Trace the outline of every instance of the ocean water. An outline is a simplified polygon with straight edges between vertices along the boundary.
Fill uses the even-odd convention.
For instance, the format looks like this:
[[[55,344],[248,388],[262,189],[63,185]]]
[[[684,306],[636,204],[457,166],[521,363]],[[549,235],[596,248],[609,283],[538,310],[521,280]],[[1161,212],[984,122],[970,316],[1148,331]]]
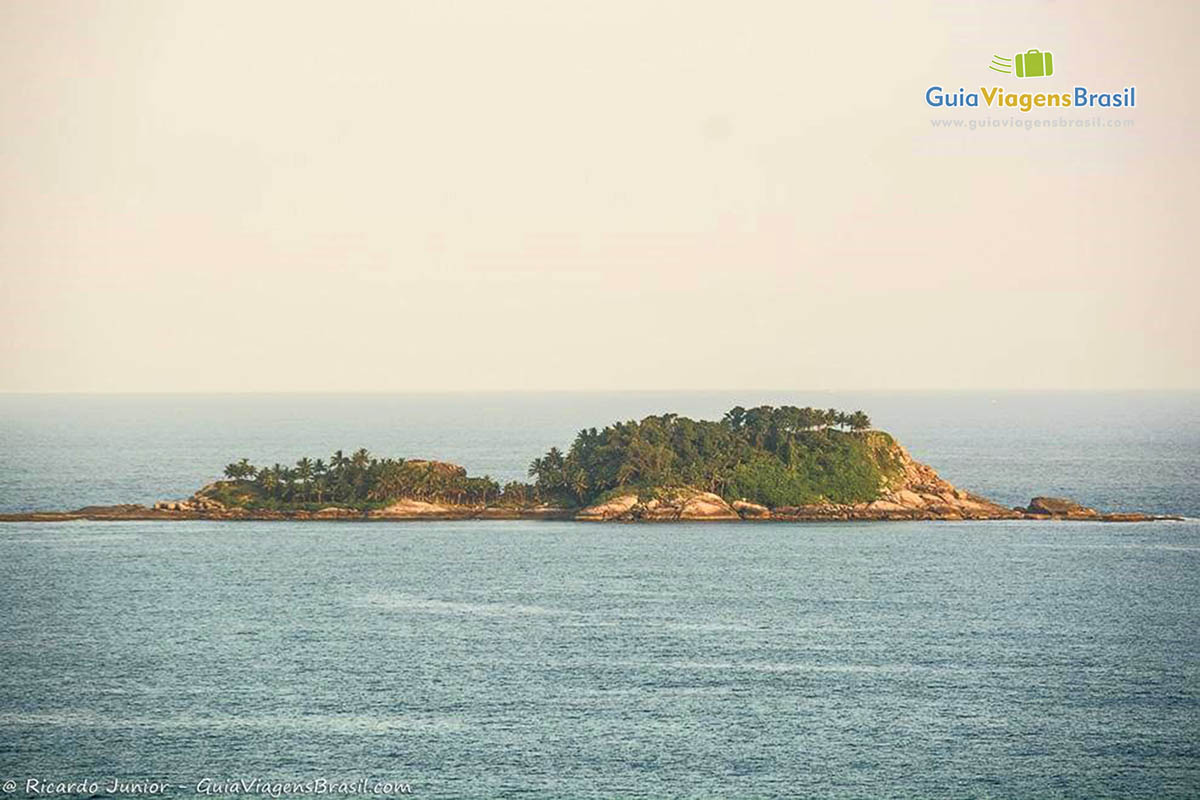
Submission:
[[[1200,795],[1200,521],[1132,524],[1002,522],[986,523],[584,525],[548,522],[0,524],[0,780],[49,781],[110,779],[166,781],[168,796],[196,796],[201,781],[391,781],[409,784],[415,797],[479,797],[1195,797]],[[580,427],[665,409],[711,417],[734,403],[780,402],[861,407],[950,480],[1009,503],[1040,493],[1065,494],[1096,505],[1198,515],[1200,423],[1195,395],[498,395],[467,397],[0,397],[0,506],[9,511],[184,496],[236,456],[273,461],[364,445],[385,454],[442,457],[502,479],[519,476],[525,462]]]

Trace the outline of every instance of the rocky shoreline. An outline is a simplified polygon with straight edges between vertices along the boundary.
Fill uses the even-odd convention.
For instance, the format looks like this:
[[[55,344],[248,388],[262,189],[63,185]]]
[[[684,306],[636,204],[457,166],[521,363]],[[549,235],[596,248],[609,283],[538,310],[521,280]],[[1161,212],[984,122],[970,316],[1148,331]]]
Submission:
[[[1026,507],[1007,507],[953,486],[928,466],[912,459],[902,447],[895,445],[903,473],[882,489],[876,500],[853,504],[822,503],[772,508],[742,500],[730,503],[718,495],[687,487],[657,489],[650,498],[631,493],[619,494],[584,508],[565,508],[546,505],[515,507],[444,504],[405,499],[371,510],[329,506],[315,510],[271,510],[230,507],[208,496],[214,484],[183,500],[161,502],[149,507],[141,505],[90,506],[72,511],[0,514],[0,522],[56,522],[76,520],[109,521],[173,521],[196,520],[246,521],[406,521],[429,520],[546,520],[596,522],[741,521],[762,522],[1034,520],[1063,520],[1109,522],[1140,522],[1183,519],[1175,516],[1099,511],[1062,498],[1034,497]]]
[[[965,513],[915,509],[894,510],[866,507],[831,505],[786,506],[774,509],[738,500],[732,504],[705,499],[683,507],[656,503],[630,503],[625,499],[581,509],[504,509],[489,507],[432,505],[430,510],[362,511],[331,506],[317,511],[272,511],[236,509],[204,510],[183,509],[176,511],[141,505],[90,506],[72,511],[36,511],[0,514],[0,522],[70,522],[79,519],[94,522],[181,522],[202,520],[228,522],[293,522],[316,521],[369,522],[463,521],[467,519],[529,519],[535,521],[652,523],[657,522],[734,522],[787,523],[824,522],[987,521],[991,519],[1036,519],[1040,521],[1133,522],[1180,521],[1182,517],[1130,512],[1102,512],[1059,498],[1033,498],[1029,507]]]
[[[167,507],[135,505],[91,506],[69,511],[0,513],[0,522],[129,521],[343,521],[350,522],[494,520],[538,520],[629,523],[729,521],[788,522],[1051,520],[1110,522],[1143,522],[1184,519],[1178,516],[1123,512],[1101,512],[1061,498],[1036,497],[1025,507],[1006,508],[969,495],[954,505],[935,500],[922,507],[903,506],[887,499],[859,505],[818,504],[771,509],[741,500],[730,504],[715,494],[697,492],[684,501],[639,500],[636,496],[624,496],[579,510],[552,507],[514,508],[446,505],[415,502],[369,511],[333,506],[314,511],[300,510],[279,511],[197,507],[184,500]]]

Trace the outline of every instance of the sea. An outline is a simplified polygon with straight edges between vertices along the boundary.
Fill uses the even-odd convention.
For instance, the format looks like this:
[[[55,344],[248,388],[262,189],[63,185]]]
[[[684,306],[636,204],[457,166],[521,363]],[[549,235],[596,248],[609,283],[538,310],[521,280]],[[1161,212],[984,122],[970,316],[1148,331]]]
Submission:
[[[529,462],[554,444],[564,449],[579,429],[665,411],[713,419],[734,405],[789,404],[862,410],[951,482],[1012,506],[1038,495],[1065,496],[1099,508],[1181,515],[1184,520],[1133,524],[1006,521],[991,522],[586,524],[528,521],[406,522],[128,522],[0,523],[0,796],[416,796],[432,798],[1196,798],[1200,784],[1200,395],[1184,393],[872,393],[756,392],[355,395],[0,395],[0,512],[183,498],[242,456],[266,465],[365,447],[377,455],[444,459],[503,481],[523,478]]]

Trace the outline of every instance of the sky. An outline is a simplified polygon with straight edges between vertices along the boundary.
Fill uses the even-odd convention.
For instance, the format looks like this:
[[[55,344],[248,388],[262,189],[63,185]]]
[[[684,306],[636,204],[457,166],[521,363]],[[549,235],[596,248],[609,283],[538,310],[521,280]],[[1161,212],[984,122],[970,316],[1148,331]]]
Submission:
[[[1200,4],[1103,2],[920,3],[664,2],[77,2],[0,2],[0,392],[109,392],[802,389],[1200,389],[1200,322],[1196,249],[1200,186],[1196,89]],[[1137,85],[1134,109],[1044,111],[929,107],[924,96],[932,86],[1013,91],[1115,91]],[[1051,50],[1055,75],[1025,80],[988,71],[992,56]],[[1024,129],[1025,119],[1129,120],[1126,127]],[[934,127],[934,120],[1009,122],[1008,128]]]

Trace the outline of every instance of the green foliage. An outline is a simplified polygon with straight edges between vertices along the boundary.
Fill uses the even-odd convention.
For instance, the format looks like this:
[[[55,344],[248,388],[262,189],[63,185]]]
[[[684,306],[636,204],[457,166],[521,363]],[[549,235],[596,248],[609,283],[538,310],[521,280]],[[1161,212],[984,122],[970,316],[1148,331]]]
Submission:
[[[762,406],[748,410],[739,406],[727,412],[722,421],[699,421],[671,414],[646,417],[640,421],[617,422],[599,431],[594,428],[581,430],[566,454],[555,448],[532,463],[529,472],[542,496],[563,504],[580,505],[634,490],[643,496],[661,487],[689,486],[717,493],[730,500],[742,498],[773,507],[811,503],[824,499],[836,502],[854,502],[873,499],[895,466],[889,460],[891,439],[884,434],[867,432],[871,420],[861,411],[847,413],[831,409]]]
[[[778,459],[766,454],[757,454],[749,460],[736,466],[724,491],[731,499],[743,498],[772,508],[787,505],[796,505],[818,501],[820,493],[815,490],[804,473],[788,467]]]
[[[207,494],[227,505],[253,509],[317,509],[329,505],[363,509],[379,507],[400,499],[464,505],[494,505],[523,508],[547,502],[563,506],[579,506],[632,490],[645,499],[663,491],[685,486],[715,492],[730,500],[742,498],[772,507],[811,503],[824,499],[840,502],[870,501],[899,469],[892,441],[885,433],[869,431],[870,419],[861,411],[846,413],[831,409],[763,406],[731,409],[720,421],[699,421],[669,413],[580,431],[566,454],[555,447],[529,466],[534,483],[510,482],[503,487],[489,477],[470,477],[461,467],[434,461],[376,458],[363,448],[349,455],[338,449],[328,460],[301,458],[291,468],[280,464],[256,468],[246,458],[228,465],[223,472],[229,480],[211,486]]]
[[[223,472],[231,480],[216,484],[208,493],[212,498],[231,506],[258,509],[313,509],[331,505],[363,509],[381,506],[400,499],[410,499],[449,504],[474,505],[500,504],[520,508],[540,502],[540,496],[535,486],[512,481],[502,489],[490,476],[470,477],[462,467],[435,461],[373,458],[367,450],[360,449],[348,457],[340,450],[332,454],[328,463],[321,459],[300,458],[292,468],[276,464],[270,467],[255,468],[247,459],[228,465]]]

